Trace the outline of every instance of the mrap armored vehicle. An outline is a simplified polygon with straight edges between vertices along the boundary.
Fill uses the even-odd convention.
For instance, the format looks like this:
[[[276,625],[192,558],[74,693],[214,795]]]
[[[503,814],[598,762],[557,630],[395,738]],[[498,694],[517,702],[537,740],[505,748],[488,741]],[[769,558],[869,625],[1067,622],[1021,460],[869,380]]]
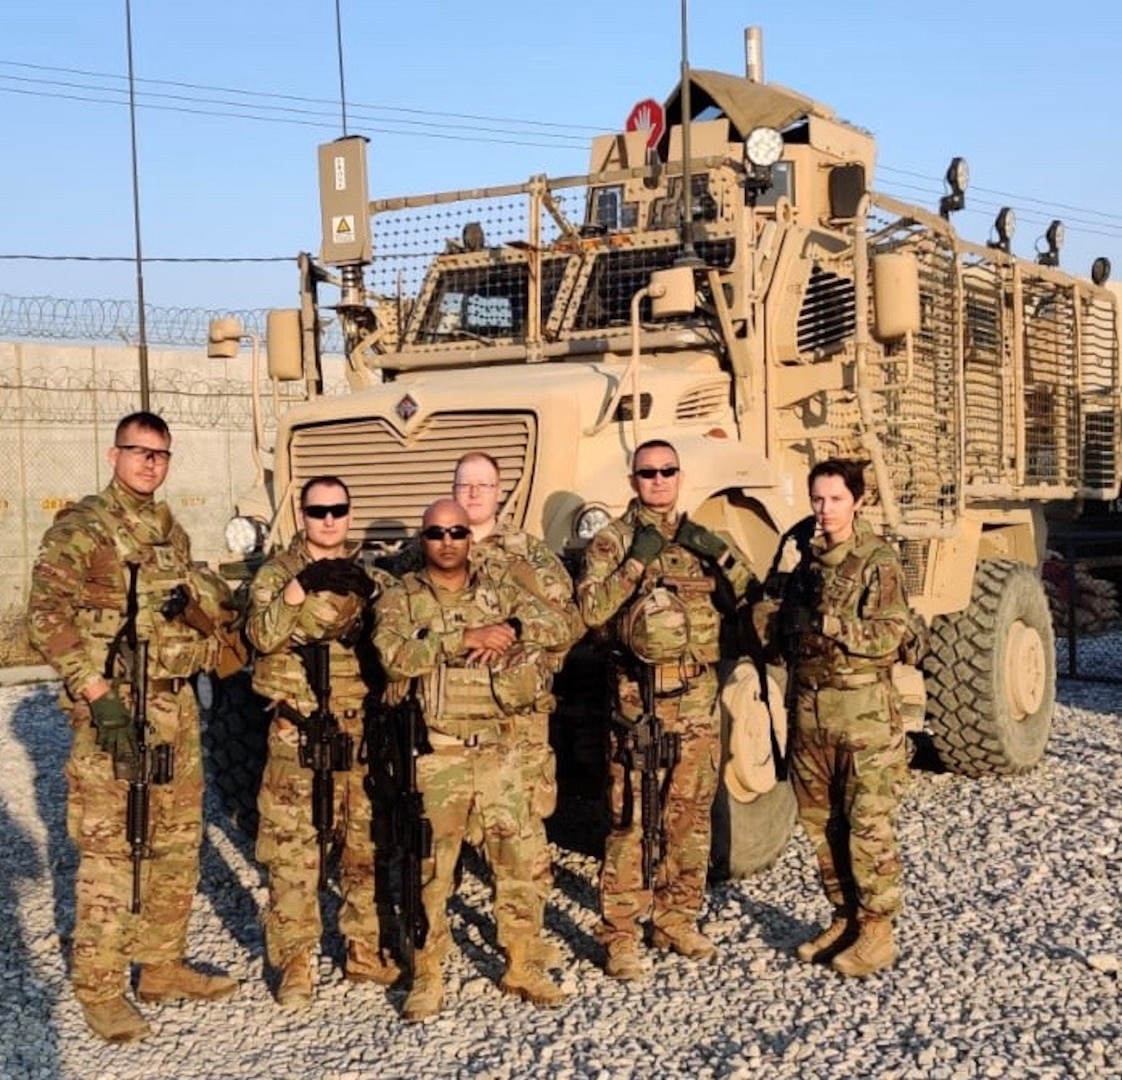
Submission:
[[[1039,569],[1045,551],[1048,502],[1119,495],[1120,295],[1102,264],[1086,279],[1059,269],[1059,222],[1038,258],[1011,254],[1012,213],[1002,212],[990,242],[968,242],[951,225],[964,198],[965,162],[953,160],[942,205],[928,210],[875,192],[875,139],[818,102],[773,83],[682,66],[685,74],[662,108],[663,126],[596,137],[588,174],[473,190],[368,200],[365,139],[344,138],[319,148],[323,235],[319,257],[300,256],[300,308],[269,313],[268,369],[278,410],[262,484],[243,499],[228,533],[244,554],[291,538],[300,484],[317,473],[339,474],[353,491],[353,537],[376,550],[396,547],[416,532],[425,506],[449,492],[454,462],[468,450],[486,450],[502,465],[502,514],[571,557],[629,501],[629,453],[645,438],[669,439],[684,463],[681,507],[698,521],[732,535],[762,574],[784,532],[807,514],[806,474],[813,462],[836,455],[869,462],[866,519],[900,551],[912,605],[931,628],[923,667],[925,731],[946,767],[970,776],[1022,772],[1039,762],[1049,735],[1055,696],[1055,645]],[[795,813],[787,784],[743,804],[720,790],[717,859],[734,875],[767,865],[785,844]],[[347,385],[325,387],[322,360],[326,332],[342,342]],[[211,330],[215,353],[235,348],[241,329],[225,320]]]

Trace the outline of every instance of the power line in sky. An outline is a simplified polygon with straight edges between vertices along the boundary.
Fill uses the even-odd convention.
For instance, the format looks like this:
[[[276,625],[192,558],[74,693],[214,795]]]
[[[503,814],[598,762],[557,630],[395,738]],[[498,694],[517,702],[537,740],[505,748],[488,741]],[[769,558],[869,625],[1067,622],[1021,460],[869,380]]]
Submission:
[[[348,103],[356,119],[365,121],[364,133],[559,149],[586,149],[589,137],[612,128],[481,114],[430,110],[404,106]],[[141,107],[190,114],[305,126],[335,130],[338,103],[331,99],[169,79],[137,78],[138,85],[232,95],[246,101],[234,101],[155,91],[142,91],[151,101],[137,102]],[[62,80],[0,74],[0,92],[113,105],[125,104],[125,77],[115,73],[0,59],[0,67],[107,81],[100,84],[89,85]],[[969,194],[990,194],[1017,204],[1031,204],[1043,207],[1054,217],[1062,210],[1082,216],[1065,220],[1065,225],[1074,230],[1113,238],[1113,231],[1098,232],[1095,227],[1122,228],[1122,215],[973,185]],[[938,185],[941,194],[942,178],[882,164],[878,170]],[[3,81],[63,88],[64,92],[34,91],[3,85]],[[87,97],[65,91],[82,90],[110,96]],[[1020,213],[1028,222],[1032,209]],[[986,201],[975,198],[970,201],[987,205]],[[194,105],[210,105],[216,108],[198,108]],[[422,117],[435,119],[406,119],[402,117]],[[902,181],[896,187],[910,188]],[[927,193],[930,188],[914,188]],[[1085,218],[1103,219],[1096,223]]]
[[[457,119],[479,120],[494,123],[514,124],[534,128],[551,128],[571,130],[585,134],[599,133],[607,128],[521,118],[497,117],[479,114],[450,112],[443,110],[429,110],[412,107],[353,103],[368,110]],[[257,98],[325,105],[335,108],[339,105],[335,100],[274,92],[163,79],[137,78],[136,83],[202,90]],[[94,72],[82,69],[34,64],[0,59],[0,66],[121,81],[125,81],[125,76],[109,72]]]

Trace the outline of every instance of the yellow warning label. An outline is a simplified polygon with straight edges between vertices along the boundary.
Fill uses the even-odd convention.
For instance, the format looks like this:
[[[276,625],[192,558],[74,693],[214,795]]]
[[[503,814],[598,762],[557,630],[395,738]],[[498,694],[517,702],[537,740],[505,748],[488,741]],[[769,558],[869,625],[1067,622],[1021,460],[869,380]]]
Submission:
[[[355,221],[353,215],[341,215],[332,217],[333,243],[351,243],[355,241]]]

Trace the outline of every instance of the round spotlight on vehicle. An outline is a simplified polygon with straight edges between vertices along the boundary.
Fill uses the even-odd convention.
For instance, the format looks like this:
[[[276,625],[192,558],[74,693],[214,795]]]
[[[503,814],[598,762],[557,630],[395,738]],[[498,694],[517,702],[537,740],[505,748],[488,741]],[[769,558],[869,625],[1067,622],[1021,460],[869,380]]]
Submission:
[[[1037,257],[1038,264],[1046,266],[1055,267],[1059,266],[1059,252],[1064,242],[1065,232],[1063,222],[1057,219],[1050,223],[1043,238],[1046,245],[1046,250],[1040,251]]]
[[[582,508],[576,515],[574,521],[574,536],[581,541],[586,542],[590,540],[610,522],[611,516],[605,508],[597,505],[589,505]]]
[[[1111,263],[1109,259],[1105,257],[1098,257],[1092,262],[1091,273],[1092,280],[1096,285],[1101,286],[1107,282],[1111,273]]]
[[[1008,253],[1010,250],[1011,241],[1016,229],[1016,214],[1012,207],[1002,207],[995,219],[994,229],[998,239],[990,245]]]
[[[965,158],[956,156],[951,161],[946,174],[946,179],[953,191],[964,193],[968,186],[970,178],[969,166]]]
[[[748,160],[752,165],[758,168],[768,168],[775,164],[781,157],[784,145],[781,133],[774,128],[762,126],[754,128],[750,131],[745,141],[745,149]]]
[[[968,163],[964,157],[955,156],[951,161],[945,175],[945,180],[950,190],[950,194],[943,196],[940,201],[939,212],[942,217],[948,218],[951,213],[963,209],[965,205],[965,192],[969,182],[970,176]]]
[[[227,548],[233,554],[245,556],[258,552],[263,549],[268,530],[266,524],[258,519],[242,516],[235,516],[229,520],[225,527],[224,536]]]

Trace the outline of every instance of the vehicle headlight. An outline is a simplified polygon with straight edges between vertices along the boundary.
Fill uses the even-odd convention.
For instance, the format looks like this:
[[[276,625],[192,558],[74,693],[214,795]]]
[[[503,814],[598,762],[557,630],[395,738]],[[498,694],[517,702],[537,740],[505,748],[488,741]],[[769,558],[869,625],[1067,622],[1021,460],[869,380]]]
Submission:
[[[245,556],[262,550],[268,530],[264,522],[244,516],[235,516],[225,526],[224,535],[227,548],[231,553]]]
[[[574,531],[576,538],[586,542],[590,540],[610,522],[611,516],[605,508],[594,505],[583,507],[575,516]]]
[[[775,164],[781,157],[784,145],[781,133],[774,128],[761,126],[753,129],[749,133],[745,141],[745,147],[747,158],[752,165],[761,168],[769,167]]]

